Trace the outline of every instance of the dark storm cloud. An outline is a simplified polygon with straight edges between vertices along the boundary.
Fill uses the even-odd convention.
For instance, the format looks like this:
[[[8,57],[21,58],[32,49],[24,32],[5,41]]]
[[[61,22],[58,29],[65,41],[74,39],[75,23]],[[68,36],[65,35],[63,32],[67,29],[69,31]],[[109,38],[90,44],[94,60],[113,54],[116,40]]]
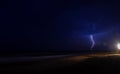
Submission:
[[[84,42],[83,38],[80,38],[79,40],[78,36],[75,35],[73,36],[76,32],[79,33],[85,34],[91,31],[91,24],[95,22],[96,24],[97,31],[94,32],[100,31],[103,29],[108,29],[114,26],[118,26],[119,22],[120,15],[119,14],[120,11],[118,11],[119,7],[119,6],[112,4],[102,4],[98,2],[97,3],[93,2],[90,2],[86,3],[85,1],[81,2],[74,0],[76,1],[68,0],[70,1],[64,0],[53,1],[49,0],[23,0],[19,1],[13,0],[11,1],[2,1],[0,7],[0,16],[1,22],[0,31],[1,35],[0,38],[1,50],[4,49],[10,49],[19,50],[17,49],[24,50],[35,50],[40,49],[38,50],[45,49],[54,49],[58,48],[63,49],[68,48],[66,49],[72,48],[76,48],[83,44]],[[77,40],[74,41],[74,38],[75,39]],[[97,20],[100,19],[100,21]]]

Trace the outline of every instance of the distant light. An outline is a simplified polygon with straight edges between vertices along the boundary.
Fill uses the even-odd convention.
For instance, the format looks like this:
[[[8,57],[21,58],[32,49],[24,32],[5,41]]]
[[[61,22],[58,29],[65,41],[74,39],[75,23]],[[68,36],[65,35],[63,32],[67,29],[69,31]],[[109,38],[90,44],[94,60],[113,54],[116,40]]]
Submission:
[[[120,51],[120,43],[117,44],[117,49],[119,49]]]

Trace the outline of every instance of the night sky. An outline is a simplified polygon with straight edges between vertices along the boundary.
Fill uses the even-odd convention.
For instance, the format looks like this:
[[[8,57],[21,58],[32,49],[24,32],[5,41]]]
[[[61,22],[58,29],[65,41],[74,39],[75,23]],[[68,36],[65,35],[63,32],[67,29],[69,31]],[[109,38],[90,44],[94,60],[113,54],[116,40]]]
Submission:
[[[110,41],[114,41],[115,37],[119,39],[120,29],[119,31],[120,25],[119,27],[120,21],[120,6],[118,2],[106,2],[108,3],[102,2],[89,1],[65,0],[21,0],[19,1],[15,0],[11,0],[7,1],[3,0],[0,3],[0,51],[6,51],[10,50],[21,51],[37,51],[58,50],[84,50],[88,49],[89,50],[91,43],[89,37],[90,34],[95,35],[95,39],[97,43],[98,44],[102,44],[106,42],[111,43]]]

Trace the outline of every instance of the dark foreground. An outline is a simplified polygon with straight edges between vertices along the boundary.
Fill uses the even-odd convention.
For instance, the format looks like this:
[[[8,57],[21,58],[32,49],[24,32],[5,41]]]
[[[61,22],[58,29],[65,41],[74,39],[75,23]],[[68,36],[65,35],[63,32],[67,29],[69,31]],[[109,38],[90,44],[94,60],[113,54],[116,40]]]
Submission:
[[[74,56],[68,56],[56,58],[43,59],[34,61],[25,61],[20,62],[16,61],[18,62],[5,63],[1,63],[0,66],[0,72],[4,72],[11,73],[9,72],[24,73],[34,73],[32,74],[40,73],[44,74],[46,73],[50,74],[52,73],[59,74],[63,74],[65,73],[70,74],[68,73],[75,74],[89,74],[87,73],[92,74],[120,74],[120,55],[117,53],[118,54],[112,53],[113,54],[107,53],[102,54],[104,53],[100,54],[92,54],[88,55]]]

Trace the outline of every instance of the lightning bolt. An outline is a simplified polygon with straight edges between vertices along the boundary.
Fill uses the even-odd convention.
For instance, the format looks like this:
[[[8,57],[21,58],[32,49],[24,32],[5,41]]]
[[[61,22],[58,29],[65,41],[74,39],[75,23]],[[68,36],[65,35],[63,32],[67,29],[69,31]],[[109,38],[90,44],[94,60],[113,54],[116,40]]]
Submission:
[[[90,39],[92,44],[91,47],[91,49],[93,49],[95,45],[95,43],[93,35],[90,35]]]

